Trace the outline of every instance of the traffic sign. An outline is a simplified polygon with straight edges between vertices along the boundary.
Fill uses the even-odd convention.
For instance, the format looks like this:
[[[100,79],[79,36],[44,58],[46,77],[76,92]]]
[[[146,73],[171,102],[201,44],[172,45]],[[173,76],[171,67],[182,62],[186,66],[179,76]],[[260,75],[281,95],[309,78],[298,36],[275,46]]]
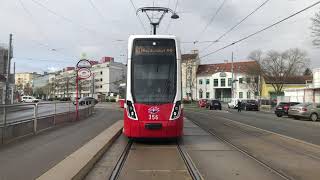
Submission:
[[[92,66],[89,60],[85,59],[81,59],[77,64],[77,68],[91,68]]]
[[[78,70],[78,75],[79,79],[86,79],[90,77],[91,76],[91,72],[90,69],[86,68],[82,68]]]

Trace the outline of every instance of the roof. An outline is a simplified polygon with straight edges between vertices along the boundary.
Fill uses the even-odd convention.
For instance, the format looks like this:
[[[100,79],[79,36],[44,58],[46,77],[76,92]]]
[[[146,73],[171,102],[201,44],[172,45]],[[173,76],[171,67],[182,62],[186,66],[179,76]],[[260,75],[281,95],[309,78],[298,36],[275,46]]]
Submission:
[[[285,80],[284,84],[306,84],[307,79],[308,80],[312,80],[314,78],[311,76],[291,76],[293,77],[289,77]],[[272,83],[272,79],[270,78],[265,77],[264,80],[265,78],[265,82],[266,84],[270,84]]]
[[[198,58],[198,54],[182,54],[181,57],[182,61],[184,61],[193,60]]]
[[[228,63],[210,64],[203,64],[198,66],[197,75],[209,75],[214,74],[218,72],[231,72],[232,67],[232,63],[230,62]],[[249,71],[253,69],[253,68],[258,69],[259,67],[259,65],[254,61],[241,61],[239,62],[233,62],[233,68],[235,73],[239,72],[244,73]]]

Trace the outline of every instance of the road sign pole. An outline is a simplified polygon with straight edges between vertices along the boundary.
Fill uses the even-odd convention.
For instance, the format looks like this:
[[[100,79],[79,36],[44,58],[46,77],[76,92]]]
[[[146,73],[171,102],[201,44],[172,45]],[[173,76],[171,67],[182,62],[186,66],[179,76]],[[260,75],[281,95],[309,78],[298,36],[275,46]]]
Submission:
[[[78,90],[79,86],[78,88],[79,79],[78,75],[78,71],[77,69],[76,78],[76,120],[79,120],[79,102],[78,98],[79,94],[78,95]]]
[[[82,59],[77,63],[76,68],[76,120],[79,120],[79,98],[79,81],[82,80],[89,78],[91,76],[91,72],[89,68],[93,67],[92,66],[89,60],[85,59]],[[81,94],[80,95],[81,97]]]

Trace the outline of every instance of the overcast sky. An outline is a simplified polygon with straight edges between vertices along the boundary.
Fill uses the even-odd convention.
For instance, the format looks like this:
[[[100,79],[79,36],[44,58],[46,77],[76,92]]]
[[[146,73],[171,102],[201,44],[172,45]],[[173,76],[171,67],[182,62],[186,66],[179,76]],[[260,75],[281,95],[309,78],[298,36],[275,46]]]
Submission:
[[[0,0],[0,17],[1,21],[0,32],[0,44],[8,43],[9,34],[13,32],[14,54],[17,72],[28,72],[35,71],[39,72],[56,70],[68,66],[74,66],[82,53],[86,53],[89,58],[98,60],[103,56],[114,56],[116,61],[126,62],[126,40],[130,34],[145,34],[144,30],[136,17],[134,9],[129,0],[4,0]],[[201,51],[209,43],[184,43],[185,42],[215,40],[221,35],[265,1],[266,0],[227,0],[214,20],[209,24],[209,20],[213,17],[223,0],[179,0],[176,10],[181,18],[177,20],[170,20],[169,14],[164,18],[158,30],[159,34],[173,34],[179,37],[182,42],[182,53],[188,53],[193,49],[200,49],[200,56],[204,55],[221,47],[252,33],[316,2],[316,0],[271,0],[258,11],[233,31],[205,51]],[[249,39],[233,46],[201,59],[203,63],[220,63],[231,59],[231,52],[234,52],[235,60],[245,60],[252,50],[259,49],[266,51],[273,49],[281,51],[291,48],[300,48],[306,50],[311,61],[311,67],[320,67],[319,49],[312,46],[311,25],[311,17],[320,9],[319,5],[295,17]],[[165,6],[175,10],[176,0],[133,0],[134,5],[138,8],[144,6]],[[140,15],[143,24],[148,33],[152,30],[144,14]]]

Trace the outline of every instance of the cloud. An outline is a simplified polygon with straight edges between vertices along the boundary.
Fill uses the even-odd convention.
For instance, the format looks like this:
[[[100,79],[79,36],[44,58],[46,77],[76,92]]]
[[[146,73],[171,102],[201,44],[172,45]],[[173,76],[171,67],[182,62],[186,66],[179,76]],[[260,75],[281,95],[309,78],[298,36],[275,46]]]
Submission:
[[[58,17],[31,1],[23,1],[26,8],[31,12],[32,16],[28,15],[17,1],[3,0],[0,7],[1,22],[7,26],[1,26],[0,43],[8,43],[9,32],[14,34],[14,57],[20,57],[17,66],[17,70],[41,71],[49,67],[63,68],[65,66],[73,65],[77,60],[82,52],[86,52],[90,58],[99,59],[103,56],[114,56],[116,61],[126,62],[122,55],[127,53],[126,40],[130,34],[144,34],[144,31],[129,0],[118,1],[114,0],[105,1],[101,0],[94,0],[95,5],[103,17],[103,19],[87,1],[70,0],[66,1],[62,0],[46,1],[36,0],[57,13]],[[214,40],[266,0],[228,0],[215,19],[203,33],[203,30],[223,0],[203,0],[199,1],[189,0],[179,0],[177,11],[181,17],[177,20],[170,20],[169,16],[165,17],[158,30],[159,33],[165,33],[170,21],[168,33],[177,35],[182,41],[207,40]],[[248,54],[255,49],[261,49],[265,51],[272,49],[281,50],[298,47],[307,50],[313,66],[320,66],[320,61],[318,61],[319,51],[311,45],[312,39],[310,29],[311,23],[310,18],[320,9],[317,6],[269,30],[231,47],[207,57],[204,61],[210,63],[217,63],[230,58],[233,50],[236,60],[246,59]],[[230,43],[256,31],[313,3],[314,0],[295,1],[289,0],[280,0],[274,1],[270,0],[267,4],[227,36],[204,52],[200,51],[201,55],[220,48]],[[202,49],[208,44],[182,44],[182,49],[185,54],[193,49]],[[133,0],[136,7],[147,6],[152,6],[152,0]],[[140,16],[147,31],[151,30],[149,23],[144,14]],[[156,6],[168,6],[168,0],[156,1]],[[60,63],[53,61],[39,61],[42,59],[65,61],[65,63]],[[170,8],[174,9],[176,0],[171,0]],[[34,61],[26,60],[33,57]]]

